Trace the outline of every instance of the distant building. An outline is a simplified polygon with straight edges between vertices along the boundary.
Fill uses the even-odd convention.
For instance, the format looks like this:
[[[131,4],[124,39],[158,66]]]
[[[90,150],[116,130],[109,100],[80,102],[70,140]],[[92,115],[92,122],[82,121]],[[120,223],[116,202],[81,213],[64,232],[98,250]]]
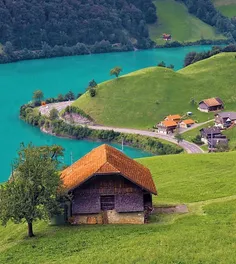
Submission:
[[[162,38],[166,41],[173,39],[172,38],[171,34],[169,34],[163,33]]]
[[[228,138],[227,140],[226,136],[221,135],[223,136],[218,138],[217,137],[212,139],[213,140],[209,140],[208,145],[208,149],[212,151],[215,151],[213,150],[217,149],[217,147],[224,146],[228,146]]]
[[[201,136],[201,140],[206,144],[208,144],[208,149],[212,151],[214,151],[217,147],[218,146],[222,145],[227,146],[228,144],[228,140],[226,136],[222,134],[220,128],[218,127],[212,127],[208,128],[204,128],[200,130]]]
[[[219,98],[209,98],[211,99],[206,99],[200,102],[198,107],[198,111],[199,110],[203,112],[209,112],[216,111],[224,109],[223,101]]]
[[[222,135],[220,128],[216,127],[211,127],[207,128],[202,128],[200,131],[202,143],[203,141],[206,144],[208,144],[208,141],[212,138],[218,137]]]
[[[174,132],[176,129],[178,124],[177,123],[177,122],[170,120],[171,121],[166,120],[164,121],[163,121],[158,124],[157,125],[158,133],[167,134],[174,133]]]
[[[173,121],[178,123],[179,121],[180,123],[181,117],[179,114],[174,114],[176,115],[170,115],[164,118],[166,119],[163,120],[168,121]]]
[[[180,122],[180,127],[183,128],[188,128],[195,124],[195,123],[196,122],[191,119],[186,119],[188,120],[184,120]]]
[[[215,114],[215,124],[218,128],[219,127],[223,129],[223,128],[227,128],[231,126],[232,125],[236,124],[236,112],[223,112]]]
[[[144,224],[152,208],[152,194],[156,195],[157,191],[150,172],[146,167],[128,157],[113,147],[105,145],[96,148],[69,167],[62,171],[61,178],[66,189],[71,193],[73,198],[71,206],[71,222],[74,224],[107,224],[111,223],[116,224],[122,223],[135,224]]]

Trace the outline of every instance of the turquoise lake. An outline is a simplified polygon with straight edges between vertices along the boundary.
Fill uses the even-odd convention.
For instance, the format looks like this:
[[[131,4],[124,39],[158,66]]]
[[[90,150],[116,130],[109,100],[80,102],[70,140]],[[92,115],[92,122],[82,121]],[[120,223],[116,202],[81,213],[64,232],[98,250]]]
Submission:
[[[109,72],[112,67],[117,66],[121,66],[123,70],[122,74],[128,73],[141,68],[158,65],[156,64],[162,60],[169,64],[174,64],[176,70],[182,68],[185,55],[191,51],[200,51],[209,50],[212,46],[193,46],[191,47],[160,49],[131,52],[97,54],[91,55],[26,61],[9,64],[0,65],[0,89],[1,93],[0,102],[0,121],[1,127],[0,131],[1,161],[1,167],[0,182],[7,180],[11,170],[11,163],[16,156],[17,151],[21,142],[27,143],[31,142],[36,145],[46,145],[59,144],[65,148],[65,163],[70,164],[70,153],[72,152],[74,161],[78,159],[95,147],[103,143],[84,141],[78,141],[58,138],[41,133],[38,129],[26,124],[19,119],[19,109],[21,105],[31,100],[33,91],[40,88],[44,93],[45,97],[55,97],[60,93],[64,94],[70,90],[77,94],[84,91],[89,81],[94,78],[98,82],[110,79]],[[124,152],[132,158],[136,158],[150,155],[151,154],[125,146]],[[114,146],[120,148],[119,144]]]

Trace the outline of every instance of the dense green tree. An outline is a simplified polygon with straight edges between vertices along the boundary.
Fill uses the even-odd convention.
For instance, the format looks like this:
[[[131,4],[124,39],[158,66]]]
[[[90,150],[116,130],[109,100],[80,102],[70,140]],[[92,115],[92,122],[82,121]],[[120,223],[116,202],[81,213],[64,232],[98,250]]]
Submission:
[[[33,98],[35,101],[39,101],[40,102],[44,97],[44,95],[42,91],[40,90],[36,90],[36,92],[35,90],[33,94]]]
[[[50,110],[49,117],[49,119],[52,120],[54,120],[58,118],[59,117],[59,113],[57,109],[53,108]]]
[[[64,97],[62,94],[59,94],[57,98],[58,101],[60,102],[64,101],[65,98]]]
[[[75,96],[73,92],[71,91],[70,91],[66,94],[65,95],[65,99],[70,101],[75,99]]]
[[[118,66],[114,67],[114,68],[110,70],[110,74],[111,76],[113,75],[117,76],[115,77],[118,78],[122,70],[122,68]]]
[[[33,227],[33,222],[39,219],[47,220],[52,215],[60,212],[60,201],[65,198],[60,178],[57,171],[58,167],[58,162],[57,157],[62,154],[62,150],[60,146],[46,147],[36,147],[31,144],[27,146],[21,145],[20,149],[18,153],[18,157],[14,164],[12,175],[9,181],[0,187],[0,219],[5,226],[9,220],[17,224],[23,222],[27,222],[28,226],[28,236],[30,237],[34,236]]]
[[[177,132],[174,137],[176,139],[177,143],[179,143],[183,141],[183,136],[178,132]]]
[[[160,67],[166,67],[166,63],[163,61],[160,62],[160,64],[159,62],[157,66]]]
[[[3,48],[3,50],[7,55],[12,56],[14,51],[14,49],[12,43],[9,41],[8,40]]]
[[[96,89],[91,87],[89,90],[89,93],[91,97],[95,97],[96,95]]]
[[[89,82],[89,87],[97,87],[97,83],[94,79]]]

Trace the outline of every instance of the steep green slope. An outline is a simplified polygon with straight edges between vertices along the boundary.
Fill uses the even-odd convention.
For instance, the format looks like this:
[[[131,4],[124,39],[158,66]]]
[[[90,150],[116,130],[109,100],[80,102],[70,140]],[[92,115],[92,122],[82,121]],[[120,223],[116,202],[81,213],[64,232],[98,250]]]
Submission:
[[[236,177],[235,162],[236,152],[207,155],[186,155],[162,157],[155,157],[138,160],[151,169],[160,195],[154,200],[155,204],[177,203],[182,202],[187,203],[191,213],[180,215],[168,215],[158,214],[153,216],[150,224],[144,225],[117,225],[57,227],[49,226],[41,221],[35,225],[36,238],[31,239],[24,238],[27,228],[25,224],[17,225],[10,224],[5,228],[0,225],[0,263],[17,264],[23,264],[79,263],[83,264],[90,263],[128,263],[151,263],[155,264],[178,263],[234,264],[235,260],[236,200]]]
[[[211,40],[220,39],[226,38],[221,34],[217,34],[215,29],[194,16],[188,13],[187,7],[183,4],[175,1],[176,0],[154,0],[157,10],[158,22],[149,26],[150,37],[158,44],[163,44],[166,42],[162,40],[162,34],[165,33],[171,34],[173,38],[173,41],[186,42],[192,42],[203,39],[213,39]]]
[[[217,9],[224,15],[230,18],[235,17],[236,15],[236,0],[212,0]]]
[[[222,98],[225,103],[227,110],[236,110],[235,81],[236,81],[235,70],[236,61],[234,53],[227,53],[218,55],[192,65],[177,72],[164,68],[158,67],[154,67],[143,69],[107,82],[101,83],[97,89],[97,97],[91,98],[87,92],[73,104],[83,109],[87,113],[99,124],[114,126],[136,128],[151,128],[165,116],[169,114],[184,114],[188,111],[192,111],[194,120],[203,121],[213,118],[213,114],[202,113],[197,110],[197,106],[190,103],[192,97],[197,102],[205,98],[218,96]]]

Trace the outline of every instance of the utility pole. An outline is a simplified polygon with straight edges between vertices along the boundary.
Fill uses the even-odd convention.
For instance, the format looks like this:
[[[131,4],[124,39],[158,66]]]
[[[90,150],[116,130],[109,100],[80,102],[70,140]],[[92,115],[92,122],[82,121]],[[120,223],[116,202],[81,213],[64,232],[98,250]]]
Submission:
[[[70,155],[71,166],[73,163],[73,154],[71,150]]]
[[[213,152],[213,131],[211,129],[211,151],[209,152]]]

